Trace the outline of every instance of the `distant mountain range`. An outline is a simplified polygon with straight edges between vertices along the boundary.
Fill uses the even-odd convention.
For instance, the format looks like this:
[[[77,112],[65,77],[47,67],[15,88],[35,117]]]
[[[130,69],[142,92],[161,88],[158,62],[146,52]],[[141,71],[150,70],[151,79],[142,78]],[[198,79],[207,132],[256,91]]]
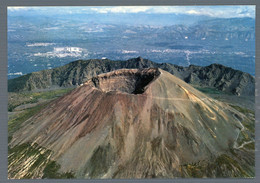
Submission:
[[[203,87],[210,87],[222,91],[236,95],[252,96],[255,92],[255,81],[254,77],[247,73],[218,64],[214,64],[204,67],[192,65],[188,67],[177,66],[177,65],[166,63],[156,63],[149,60],[138,57],[139,58],[134,58],[124,61],[115,61],[104,59],[78,60],[57,68],[35,72],[16,78],[8,80],[8,92],[32,91],[53,89],[62,87],[65,88],[78,86],[94,76],[119,69],[126,68],[159,68],[167,71],[194,86]]]
[[[251,18],[234,18],[226,19],[216,18],[218,19],[214,19],[199,21],[197,24],[193,25],[185,26],[187,25],[175,25],[167,27],[164,28],[165,33],[170,32],[174,33],[174,36],[183,35],[176,38],[182,39],[180,38],[185,39],[185,35],[186,36],[190,39],[195,40],[207,39],[214,40],[224,40],[226,39],[231,40],[229,39],[238,40],[254,40],[255,38],[255,20]]]

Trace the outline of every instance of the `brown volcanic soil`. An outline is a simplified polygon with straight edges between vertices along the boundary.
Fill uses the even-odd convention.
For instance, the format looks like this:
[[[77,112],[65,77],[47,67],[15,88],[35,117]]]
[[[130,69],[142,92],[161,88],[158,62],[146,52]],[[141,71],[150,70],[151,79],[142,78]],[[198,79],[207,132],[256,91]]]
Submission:
[[[244,128],[240,121],[247,117],[225,104],[210,98],[192,87],[188,84],[167,72],[160,69],[149,69],[122,69],[95,77],[66,95],[53,102],[39,113],[26,121],[21,129],[14,134],[10,145],[11,147],[25,143],[37,144],[52,151],[51,159],[57,161],[61,166],[60,172],[74,171],[77,178],[134,178],[157,177],[182,177],[181,165],[194,163],[205,160],[210,161],[236,145],[236,141],[240,131]]]

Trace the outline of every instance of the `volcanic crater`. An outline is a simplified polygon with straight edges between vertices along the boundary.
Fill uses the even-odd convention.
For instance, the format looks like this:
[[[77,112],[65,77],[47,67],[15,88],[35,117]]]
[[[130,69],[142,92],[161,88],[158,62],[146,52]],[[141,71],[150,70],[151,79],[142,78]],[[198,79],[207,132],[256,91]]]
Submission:
[[[102,74],[98,76],[94,77],[90,80],[89,80],[87,84],[89,84],[105,92],[116,91],[118,91],[131,94],[143,94],[147,86],[161,74],[158,68],[148,68],[146,69],[141,70],[135,69],[121,69],[113,72]]]

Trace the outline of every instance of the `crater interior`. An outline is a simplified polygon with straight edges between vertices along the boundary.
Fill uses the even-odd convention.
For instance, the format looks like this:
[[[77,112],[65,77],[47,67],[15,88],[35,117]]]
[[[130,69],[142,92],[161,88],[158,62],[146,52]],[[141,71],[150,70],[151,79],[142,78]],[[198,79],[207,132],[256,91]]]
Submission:
[[[141,94],[145,92],[146,87],[160,75],[160,72],[158,68],[148,68],[144,69],[122,69],[115,71],[99,75],[99,76],[94,77],[90,80],[90,84],[95,87],[105,92],[115,91],[126,92],[124,93],[135,94]]]

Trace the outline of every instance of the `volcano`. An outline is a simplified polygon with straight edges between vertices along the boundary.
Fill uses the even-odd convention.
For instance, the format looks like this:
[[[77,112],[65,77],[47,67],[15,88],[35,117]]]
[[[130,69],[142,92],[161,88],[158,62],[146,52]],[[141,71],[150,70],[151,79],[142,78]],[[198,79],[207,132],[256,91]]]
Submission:
[[[246,116],[226,104],[211,98],[197,90],[188,84],[167,72],[156,68],[148,68],[146,69],[122,69],[96,76],[86,82],[69,93],[54,101],[38,113],[23,123],[22,128],[15,132],[10,144],[12,148],[27,144],[37,148],[43,155],[46,151],[50,152],[46,160],[58,162],[59,166],[59,172],[73,172],[76,178],[160,178],[189,177],[188,167],[199,162],[204,163],[206,167],[233,148],[238,148],[237,139],[244,127],[241,122]],[[19,164],[20,168],[25,167],[9,175],[14,178],[20,178],[27,174],[40,156],[31,156]],[[220,166],[223,172],[230,172],[230,176],[243,171],[240,166]],[[33,178],[41,178],[44,173],[44,164],[38,164],[37,169],[33,173]],[[209,170],[202,173],[202,177],[217,177],[220,171]]]

